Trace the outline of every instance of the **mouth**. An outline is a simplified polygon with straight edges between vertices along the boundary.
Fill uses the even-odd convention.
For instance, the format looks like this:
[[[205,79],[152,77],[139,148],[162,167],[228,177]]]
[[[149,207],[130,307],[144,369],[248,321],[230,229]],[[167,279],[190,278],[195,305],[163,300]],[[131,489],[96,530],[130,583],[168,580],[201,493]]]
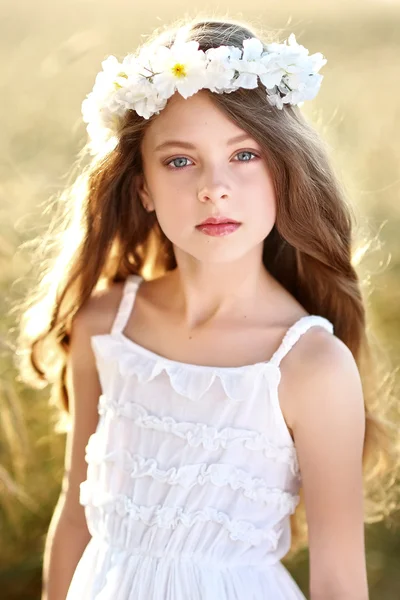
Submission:
[[[233,220],[207,219],[206,221],[196,226],[196,229],[203,234],[208,236],[217,237],[225,236],[233,233],[241,227],[241,223]]]
[[[208,218],[196,226],[197,227],[208,225],[234,224],[237,225],[241,224],[237,221],[228,217],[225,217],[222,216],[218,217],[212,217]]]

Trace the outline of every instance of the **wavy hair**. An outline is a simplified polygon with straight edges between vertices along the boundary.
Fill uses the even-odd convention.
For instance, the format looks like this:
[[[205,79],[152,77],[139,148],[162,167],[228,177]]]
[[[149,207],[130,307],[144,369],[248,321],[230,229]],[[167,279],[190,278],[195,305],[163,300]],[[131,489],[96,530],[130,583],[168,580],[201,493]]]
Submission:
[[[386,518],[398,505],[395,482],[399,472],[397,438],[393,415],[389,417],[392,399],[392,374],[375,352],[372,335],[366,317],[366,303],[363,297],[360,280],[352,260],[354,215],[331,165],[325,144],[297,107],[288,105],[282,110],[270,106],[265,99],[265,89],[261,86],[254,89],[241,89],[229,94],[209,94],[211,99],[234,123],[247,132],[260,144],[273,179],[277,205],[276,223],[264,242],[263,262],[266,268],[302,305],[309,313],[324,316],[333,323],[336,334],[351,350],[360,372],[364,394],[366,425],[363,458],[365,481],[365,522],[374,522]],[[115,148],[91,159],[79,172],[73,183],[60,194],[59,212],[37,252],[42,266],[36,287],[30,290],[20,308],[19,335],[17,345],[18,367],[24,382],[41,388],[51,383],[51,398],[68,413],[68,397],[65,379],[72,318],[97,288],[125,279],[129,273],[152,279],[176,267],[172,244],[162,232],[154,212],[147,213],[140,203],[134,177],[142,172],[141,141],[148,125],[156,116],[147,121],[129,110],[123,121]],[[197,40],[202,50],[225,44],[241,47],[244,39],[251,37],[266,38],[242,22],[218,20],[195,19],[177,23],[165,30],[156,32],[144,43],[171,45],[179,28],[185,26],[187,40]],[[291,554],[306,544],[307,528],[303,495],[300,489],[300,503],[291,519],[292,531]],[[80,155],[83,159],[88,153],[86,146]]]

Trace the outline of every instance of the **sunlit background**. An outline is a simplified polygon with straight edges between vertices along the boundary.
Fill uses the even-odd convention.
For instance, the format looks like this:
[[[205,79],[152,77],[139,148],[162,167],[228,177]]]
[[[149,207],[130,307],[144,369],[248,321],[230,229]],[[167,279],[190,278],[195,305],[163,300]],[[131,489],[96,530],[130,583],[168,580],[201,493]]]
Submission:
[[[282,42],[293,30],[299,42],[314,52],[321,51],[329,61],[321,72],[325,76],[319,96],[303,109],[330,145],[332,161],[345,186],[357,217],[356,240],[366,236],[374,242],[358,268],[370,283],[366,300],[372,324],[393,364],[397,366],[400,352],[399,278],[400,272],[400,143],[400,66],[400,2],[392,0],[299,0],[295,2],[266,0],[186,3],[180,0],[138,2],[117,0],[18,0],[2,0],[0,7],[1,88],[0,183],[0,416],[0,596],[5,600],[40,600],[42,552],[46,533],[60,489],[65,437],[53,432],[55,411],[48,406],[49,388],[39,391],[28,390],[16,378],[11,348],[16,323],[9,309],[31,283],[29,250],[20,245],[44,231],[51,215],[45,209],[49,197],[56,195],[69,182],[72,164],[87,136],[80,115],[81,100],[90,91],[102,60],[111,53],[121,58],[154,29],[181,16],[198,14],[246,20],[267,31],[279,29]],[[380,523],[366,526],[367,561],[371,600],[394,600],[400,598],[400,529]],[[306,550],[287,566],[307,595],[308,591],[308,554]]]

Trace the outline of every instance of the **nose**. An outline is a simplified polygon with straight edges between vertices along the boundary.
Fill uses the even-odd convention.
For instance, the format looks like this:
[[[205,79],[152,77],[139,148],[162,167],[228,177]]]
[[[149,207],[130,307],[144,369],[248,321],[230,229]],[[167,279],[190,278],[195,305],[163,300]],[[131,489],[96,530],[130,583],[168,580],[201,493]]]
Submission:
[[[208,173],[200,185],[198,193],[198,199],[202,202],[206,202],[210,201],[215,202],[221,199],[228,199],[230,195],[230,190],[229,186],[225,180],[224,182],[221,172],[218,173],[214,171],[213,173]]]

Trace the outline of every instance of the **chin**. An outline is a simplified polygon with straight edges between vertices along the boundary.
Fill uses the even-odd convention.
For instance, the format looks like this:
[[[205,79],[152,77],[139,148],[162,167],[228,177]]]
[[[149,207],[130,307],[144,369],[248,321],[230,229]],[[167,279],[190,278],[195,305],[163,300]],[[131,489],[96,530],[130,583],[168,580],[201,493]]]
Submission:
[[[236,243],[227,245],[223,247],[221,238],[216,238],[216,240],[220,242],[218,248],[215,243],[215,238],[210,238],[210,242],[207,243],[207,247],[197,248],[191,248],[174,245],[174,252],[180,256],[186,256],[197,261],[212,264],[230,263],[242,259],[245,255],[254,251],[254,248],[238,248]]]

